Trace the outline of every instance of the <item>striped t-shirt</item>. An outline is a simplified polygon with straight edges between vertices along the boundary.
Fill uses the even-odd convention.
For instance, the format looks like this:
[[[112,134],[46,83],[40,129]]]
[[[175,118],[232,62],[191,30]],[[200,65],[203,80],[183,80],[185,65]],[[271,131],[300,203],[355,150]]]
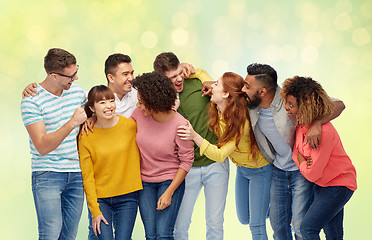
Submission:
[[[38,84],[36,90],[40,93],[32,97],[26,97],[21,102],[21,111],[23,120],[25,127],[39,121],[44,121],[46,129],[46,134],[54,132],[64,125],[72,117],[74,112],[78,107],[82,107],[85,102],[85,94],[81,86],[73,83],[69,90],[64,90],[60,97],[54,95],[47,91]],[[45,171],[68,172],[81,172],[80,168],[77,147],[76,136],[78,132],[78,127],[75,127],[56,149],[43,156],[38,152],[30,138],[29,140],[32,158],[32,171]]]

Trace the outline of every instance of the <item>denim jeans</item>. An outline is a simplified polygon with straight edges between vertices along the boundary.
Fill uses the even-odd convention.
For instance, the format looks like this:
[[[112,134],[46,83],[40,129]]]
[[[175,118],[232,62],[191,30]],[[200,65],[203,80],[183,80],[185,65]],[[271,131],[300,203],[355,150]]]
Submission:
[[[127,194],[113,197],[103,198],[98,198],[97,201],[102,214],[108,222],[108,226],[101,220],[100,226],[101,234],[98,234],[98,240],[110,240],[114,239],[125,240],[131,240],[132,233],[136,218],[138,205],[138,191]]]
[[[48,239],[75,239],[78,229],[79,222],[83,207],[84,197],[83,182],[81,172],[63,172],[41,171],[32,172],[32,188],[35,205],[38,221],[39,240]]]
[[[274,166],[273,166],[271,190],[270,191],[270,222],[274,233],[273,236],[275,240],[283,240],[292,239],[291,224],[292,219],[296,239],[302,239],[300,229],[302,221],[310,205],[313,198],[313,184],[304,178],[300,171],[301,170],[289,171],[283,171]]]
[[[266,231],[266,219],[268,214],[271,182],[272,170],[272,163],[260,168],[250,168],[239,166],[237,168],[235,186],[235,197],[237,214],[239,221],[243,224],[249,224],[253,240],[263,240],[268,239]]]
[[[174,231],[174,226],[184,193],[185,187],[185,181],[182,182],[173,194],[171,201],[171,205],[166,208],[162,210],[156,210],[158,200],[172,182],[171,179],[163,182],[157,183],[142,182],[143,186],[143,190],[139,191],[139,208],[142,221],[144,225],[146,240],[153,240],[174,239],[173,233]]]
[[[191,222],[192,215],[195,203],[203,186],[204,186],[205,203],[205,215],[207,228],[206,235],[206,240],[219,240],[223,239],[223,231],[224,213],[227,193],[228,189],[229,169],[229,161],[227,158],[225,161],[220,163],[216,162],[206,166],[198,167],[192,167],[185,179],[186,185],[185,192],[175,226],[175,240],[184,240],[188,239],[188,232]]]
[[[314,200],[306,214],[301,225],[301,231],[303,239],[310,240],[320,239],[319,234],[322,228],[323,228],[325,234],[327,239],[343,239],[343,218],[344,208],[345,204],[349,201],[354,192],[348,188],[343,186],[339,186],[321,187],[314,184]]]

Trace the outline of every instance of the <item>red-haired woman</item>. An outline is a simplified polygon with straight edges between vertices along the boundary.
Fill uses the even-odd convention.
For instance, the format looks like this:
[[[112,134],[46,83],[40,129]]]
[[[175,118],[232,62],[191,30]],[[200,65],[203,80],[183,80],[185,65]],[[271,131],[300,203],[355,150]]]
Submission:
[[[209,126],[219,138],[215,146],[195,132],[190,124],[179,128],[178,133],[182,140],[193,140],[200,148],[200,154],[218,162],[224,161],[227,156],[237,165],[235,192],[236,196],[236,209],[239,220],[243,224],[249,224],[252,235],[252,239],[267,239],[266,226],[266,220],[268,212],[272,170],[272,166],[263,156],[258,148],[252,131],[250,127],[249,114],[245,98],[241,90],[244,84],[243,78],[235,73],[227,72],[222,75],[216,83],[212,85],[212,92],[211,103],[209,111]]]

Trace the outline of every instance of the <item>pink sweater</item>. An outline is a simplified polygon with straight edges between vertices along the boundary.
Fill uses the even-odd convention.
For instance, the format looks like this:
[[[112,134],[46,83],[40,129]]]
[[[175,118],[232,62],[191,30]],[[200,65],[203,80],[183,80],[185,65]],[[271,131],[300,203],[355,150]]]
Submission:
[[[160,123],[154,120],[151,115],[145,116],[140,109],[136,108],[132,114],[131,118],[137,122],[137,131],[136,140],[140,151],[141,159],[140,166],[142,181],[147,182],[162,182],[168,180],[173,180],[179,168],[181,168],[187,172],[190,170],[194,159],[194,145],[192,141],[181,140],[176,133],[178,126],[185,125],[187,124],[187,120],[183,118],[180,114],[176,112],[172,119],[164,123]]]
[[[310,181],[315,183],[320,186],[324,187],[333,186],[345,186],[354,191],[357,189],[356,176],[356,171],[350,159],[343,148],[339,135],[333,126],[330,122],[322,125],[321,144],[320,148],[316,150],[310,148],[308,144],[305,144],[304,140],[308,129],[308,127],[297,126],[296,133],[296,139],[293,151],[293,159],[299,168],[304,177]],[[310,167],[307,167],[307,163],[304,161],[299,165],[297,157],[298,151],[306,158],[311,156],[313,163]]]

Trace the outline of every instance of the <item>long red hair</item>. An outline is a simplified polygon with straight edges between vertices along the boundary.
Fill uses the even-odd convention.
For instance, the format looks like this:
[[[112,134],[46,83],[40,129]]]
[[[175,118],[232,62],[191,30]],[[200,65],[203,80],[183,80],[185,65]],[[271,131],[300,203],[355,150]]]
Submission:
[[[250,126],[250,120],[249,111],[246,102],[246,100],[241,90],[244,84],[244,79],[237,74],[230,72],[225,72],[221,78],[223,88],[226,93],[229,93],[229,95],[226,99],[226,103],[225,108],[221,116],[220,116],[219,111],[216,104],[212,102],[210,103],[209,114],[209,119],[208,126],[216,135],[218,137],[217,146],[220,147],[235,138],[236,139],[235,144],[238,149],[238,145],[244,133],[244,126],[247,119]],[[258,148],[252,129],[250,128],[249,137],[250,137],[252,156],[255,161],[256,160]],[[221,132],[219,121],[220,117],[224,119],[226,126],[223,132]]]

